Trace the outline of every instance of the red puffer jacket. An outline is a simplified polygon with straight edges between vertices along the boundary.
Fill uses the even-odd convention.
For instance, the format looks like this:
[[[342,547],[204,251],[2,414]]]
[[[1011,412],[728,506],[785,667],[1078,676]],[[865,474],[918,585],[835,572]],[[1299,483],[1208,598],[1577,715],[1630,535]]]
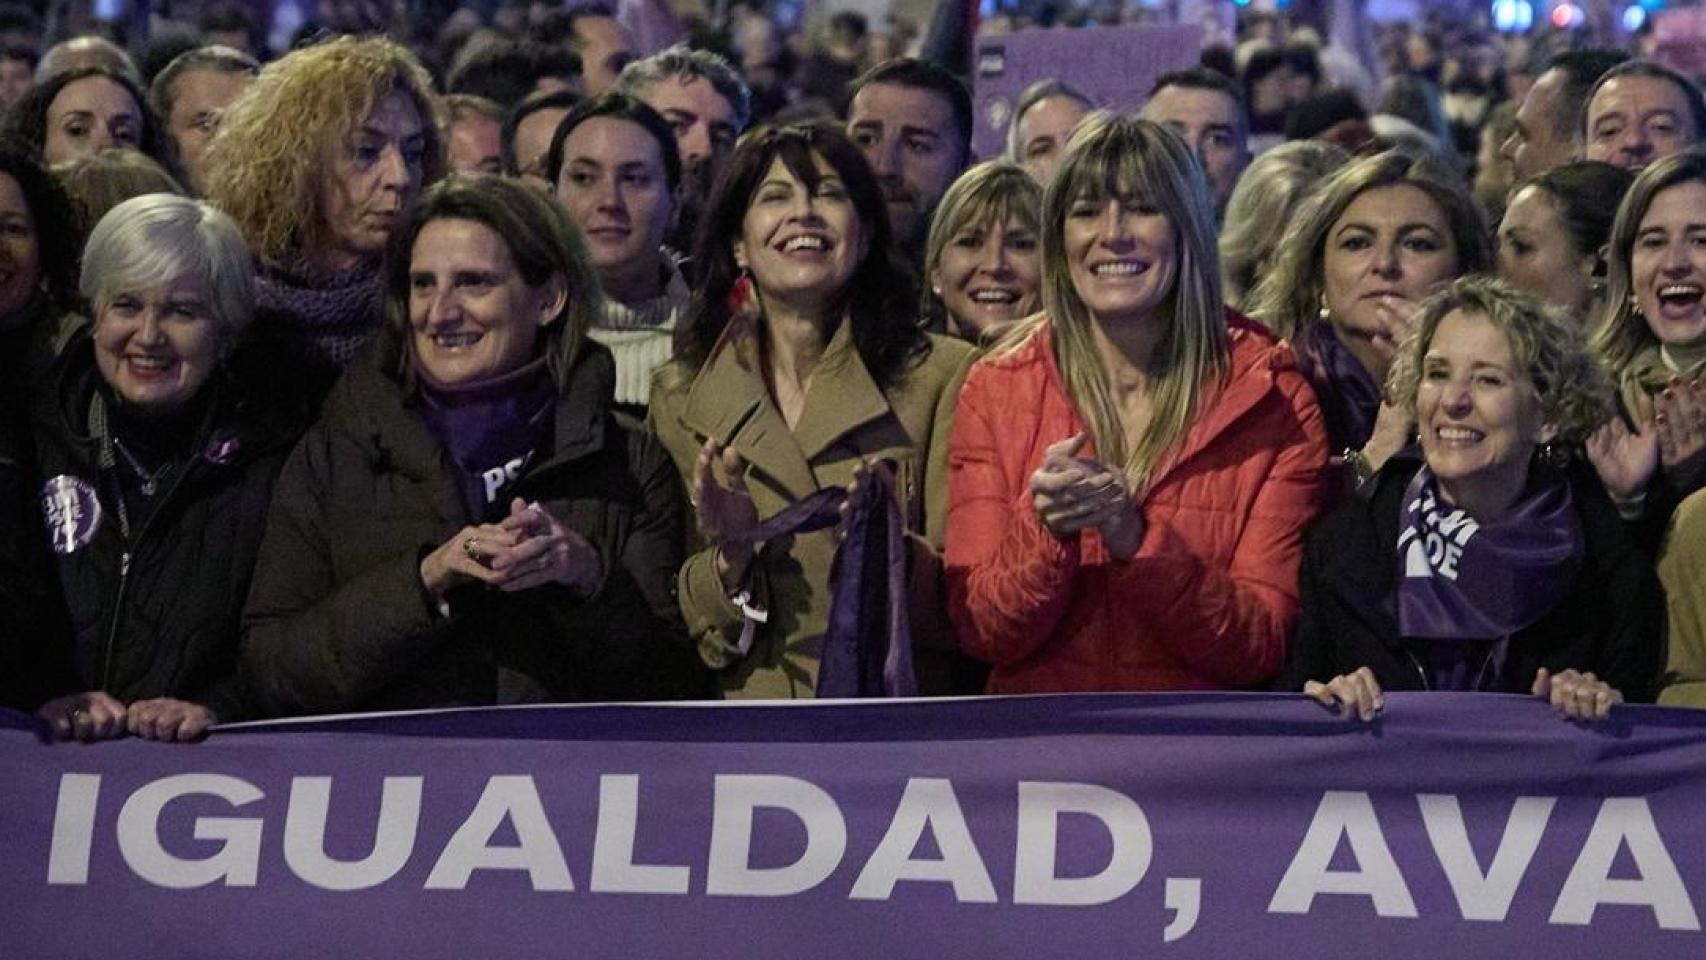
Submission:
[[[1111,558],[1094,530],[1063,540],[1047,532],[1032,507],[1029,480],[1048,446],[1086,429],[1059,380],[1048,324],[1016,351],[984,359],[971,369],[962,391],[950,444],[949,499],[945,559],[951,616],[962,648],[995,666],[987,688],[993,693],[1212,689],[1255,685],[1277,672],[1298,612],[1298,573],[1304,530],[1325,507],[1335,486],[1322,416],[1289,348],[1242,324],[1230,327],[1231,375],[1207,394],[1181,447],[1161,463],[1142,502],[1148,530],[1137,555],[1125,563]]]

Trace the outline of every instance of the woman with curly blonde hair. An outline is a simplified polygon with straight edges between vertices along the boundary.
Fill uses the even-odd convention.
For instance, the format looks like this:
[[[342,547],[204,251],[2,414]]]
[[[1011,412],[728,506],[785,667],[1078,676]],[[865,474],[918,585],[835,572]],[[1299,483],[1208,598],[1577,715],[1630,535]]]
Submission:
[[[1663,598],[1656,575],[1589,466],[1570,454],[1612,415],[1612,389],[1574,324],[1530,295],[1488,276],[1459,280],[1423,303],[1411,333],[1399,349],[1387,387],[1389,396],[1418,422],[1421,456],[1406,451],[1390,458],[1368,486],[1369,495],[1347,503],[1310,532],[1300,581],[1302,612],[1280,683],[1368,720],[1382,707],[1384,689],[1532,693],[1571,718],[1599,719],[1621,700],[1648,701],[1654,694],[1662,659]]]
[[[262,314],[284,315],[305,338],[312,356],[339,364],[347,362],[383,320],[379,277],[386,241],[414,197],[441,173],[442,161],[429,76],[411,52],[389,39],[341,37],[293,52],[267,66],[229,110],[206,152],[207,199],[235,219],[258,260],[257,301]]]

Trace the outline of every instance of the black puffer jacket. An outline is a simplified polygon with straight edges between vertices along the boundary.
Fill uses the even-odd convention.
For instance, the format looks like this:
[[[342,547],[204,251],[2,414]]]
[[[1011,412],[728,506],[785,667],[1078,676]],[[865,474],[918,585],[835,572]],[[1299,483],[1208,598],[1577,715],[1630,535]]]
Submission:
[[[445,618],[420,583],[420,560],[470,522],[452,466],[409,395],[387,372],[397,346],[383,337],[348,367],[281,477],[245,620],[242,671],[266,713],[276,715],[543,701],[682,698],[708,695],[709,680],[686,639],[673,594],[674,577],[683,559],[683,503],[674,468],[656,439],[620,425],[609,413],[615,372],[608,350],[586,343],[557,402],[552,448],[537,455],[509,494],[537,502],[599,549],[606,576],[596,592],[584,599],[555,584],[509,594],[476,585],[451,590]]]
[[[1320,521],[1307,537],[1300,579],[1301,614],[1286,661],[1273,689],[1300,690],[1306,680],[1327,681],[1367,665],[1385,690],[1425,690],[1426,680],[1408,639],[1400,636],[1395,598],[1399,574],[1398,529],[1406,487],[1422,463],[1407,452],[1391,458],[1372,481],[1372,496],[1352,500]],[[1527,694],[1539,669],[1593,671],[1633,702],[1652,702],[1664,656],[1663,639],[1664,597],[1650,559],[1638,549],[1590,467],[1575,465],[1567,476],[1586,545],[1582,565],[1561,602],[1548,614],[1511,636],[1500,686],[1503,692]]]
[[[216,373],[202,390],[211,391],[187,466],[171,474],[145,515],[132,515],[128,540],[118,522],[116,461],[100,452],[105,444],[103,418],[91,415],[102,383],[87,329],[74,334],[54,368],[50,387],[35,398],[33,423],[39,491],[51,484],[59,496],[40,500],[72,629],[69,648],[47,657],[56,673],[47,685],[51,695],[101,689],[123,702],[166,696],[208,705],[223,722],[242,718],[249,711],[235,672],[242,609],[263,532],[274,480],[307,421],[304,405],[254,391],[239,359]]]

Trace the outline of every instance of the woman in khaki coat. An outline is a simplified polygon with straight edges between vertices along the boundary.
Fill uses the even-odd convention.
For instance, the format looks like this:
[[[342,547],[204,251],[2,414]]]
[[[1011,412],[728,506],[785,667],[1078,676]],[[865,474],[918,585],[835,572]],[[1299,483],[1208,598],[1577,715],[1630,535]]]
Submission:
[[[856,148],[832,126],[813,124],[766,128],[745,137],[707,213],[695,259],[703,278],[692,311],[678,335],[677,359],[657,373],[651,400],[651,421],[690,489],[701,540],[677,578],[681,607],[702,659],[719,674],[727,695],[750,698],[812,697],[830,602],[828,583],[838,533],[830,528],[750,546],[740,536],[754,525],[822,487],[850,485],[871,464],[890,468],[909,535],[911,622],[920,692],[951,691],[952,646],[940,597],[940,548],[944,535],[946,456],[952,406],[972,352],[967,345],[923,333],[911,313],[916,300],[906,269],[896,260],[880,186]]]

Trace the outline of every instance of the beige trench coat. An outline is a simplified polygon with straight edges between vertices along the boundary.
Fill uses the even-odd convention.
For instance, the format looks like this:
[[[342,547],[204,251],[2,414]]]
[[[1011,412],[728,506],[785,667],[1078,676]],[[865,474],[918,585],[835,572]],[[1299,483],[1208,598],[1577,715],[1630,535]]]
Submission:
[[[705,440],[714,438],[748,462],[747,485],[762,518],[823,487],[848,485],[863,458],[892,461],[911,542],[912,631],[921,693],[946,692],[947,651],[953,650],[940,583],[940,552],[945,536],[947,452],[954,402],[974,352],[968,344],[932,335],[929,357],[908,370],[887,392],[879,388],[854,349],[847,323],[842,324],[814,369],[802,416],[791,432],[769,394],[759,369],[757,343],[752,337],[727,344],[690,380],[680,368],[663,367],[653,381],[650,421],[690,488],[693,464]],[[768,612],[744,658],[737,647],[745,617],[725,592],[715,570],[715,547],[696,543],[677,580],[682,611],[704,661],[720,674],[725,695],[742,698],[799,698],[813,696],[830,600],[827,587],[837,538],[834,529],[799,535],[789,544],[768,544],[754,562],[753,599]]]

